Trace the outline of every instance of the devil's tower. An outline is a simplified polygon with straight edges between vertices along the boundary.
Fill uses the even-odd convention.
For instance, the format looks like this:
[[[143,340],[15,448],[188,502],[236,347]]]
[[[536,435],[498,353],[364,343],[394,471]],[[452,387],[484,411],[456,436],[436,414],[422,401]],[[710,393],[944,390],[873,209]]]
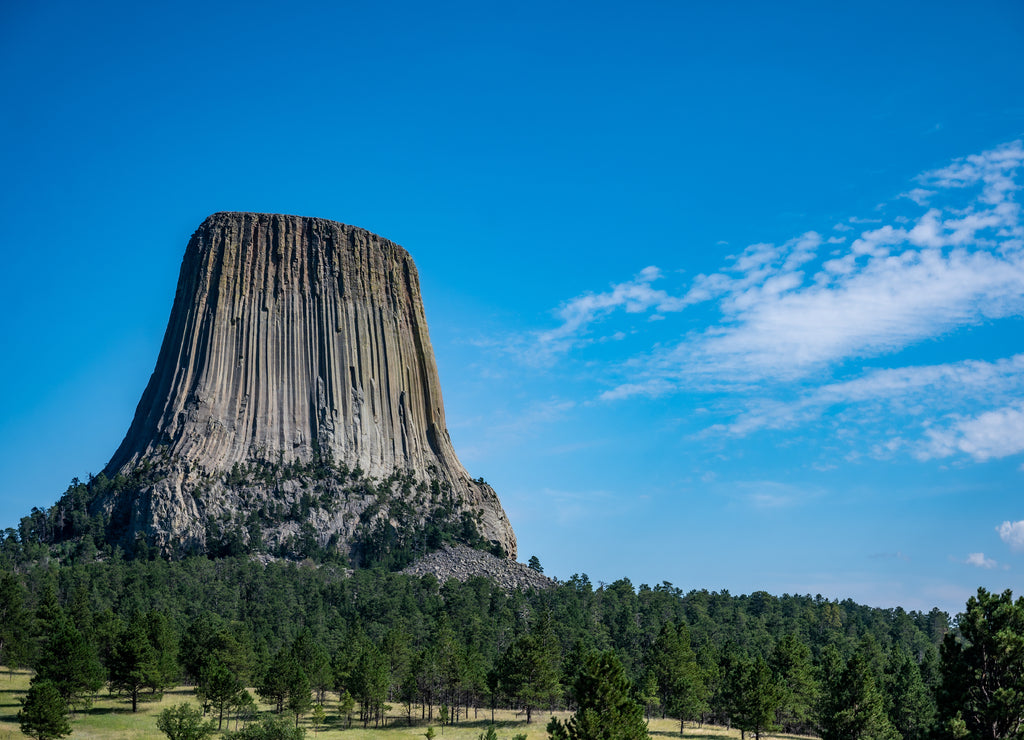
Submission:
[[[111,482],[89,507],[106,517],[109,536],[129,547],[140,539],[168,554],[210,550],[212,542],[235,538],[249,547],[282,548],[300,538],[315,538],[319,546],[347,550],[362,536],[426,536],[440,524],[515,555],[515,537],[496,494],[485,482],[471,479],[456,456],[447,431],[438,374],[428,334],[415,265],[406,250],[365,230],[320,219],[251,213],[217,213],[203,222],[188,244],[169,322],[155,369],[126,436],[103,473]]]

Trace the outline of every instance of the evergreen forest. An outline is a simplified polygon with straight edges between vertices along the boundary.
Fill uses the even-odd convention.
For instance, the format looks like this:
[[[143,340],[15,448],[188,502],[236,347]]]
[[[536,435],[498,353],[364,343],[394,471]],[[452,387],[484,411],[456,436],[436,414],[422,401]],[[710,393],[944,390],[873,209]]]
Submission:
[[[513,708],[528,722],[545,722],[553,710],[575,711],[571,722],[552,721],[547,733],[555,738],[644,736],[643,718],[668,717],[684,726],[724,725],[758,737],[774,732],[841,738],[1020,738],[1024,729],[1024,600],[980,590],[954,622],[936,608],[927,613],[870,607],[808,595],[733,594],[618,581],[595,584],[581,574],[542,590],[505,592],[485,578],[440,583],[434,576],[414,577],[376,568],[350,569],[337,562],[258,561],[247,557],[125,558],[119,550],[58,555],[23,542],[9,529],[0,549],[0,664],[35,671],[19,717],[27,735],[40,723],[60,733],[69,711],[81,710],[101,691],[117,693],[129,708],[179,683],[193,686],[211,732],[254,711],[250,686],[287,726],[329,711],[343,716],[346,726],[379,727],[389,711],[411,724],[442,725]],[[195,719],[183,705],[160,719],[166,727]],[[46,711],[57,705],[59,714],[47,726]],[[614,714],[618,726],[602,726]]]

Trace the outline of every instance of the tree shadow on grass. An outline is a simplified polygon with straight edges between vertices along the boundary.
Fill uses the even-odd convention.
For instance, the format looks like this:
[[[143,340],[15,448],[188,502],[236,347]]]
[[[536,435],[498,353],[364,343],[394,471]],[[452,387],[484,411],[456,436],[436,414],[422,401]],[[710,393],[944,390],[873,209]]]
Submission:
[[[457,730],[462,729],[477,729],[482,731],[493,724],[496,730],[521,728],[526,726],[525,717],[521,720],[496,719],[492,724],[490,717],[486,718],[481,717],[473,720],[462,720],[445,726],[445,729]],[[437,733],[437,740],[441,740],[442,733],[440,724],[436,718],[431,721],[414,717],[411,726],[407,721],[406,717],[388,717],[387,729],[402,728],[433,727]],[[539,713],[534,712],[534,720],[529,726],[545,726],[548,720],[547,714],[541,721]],[[358,724],[353,721],[353,729]]]

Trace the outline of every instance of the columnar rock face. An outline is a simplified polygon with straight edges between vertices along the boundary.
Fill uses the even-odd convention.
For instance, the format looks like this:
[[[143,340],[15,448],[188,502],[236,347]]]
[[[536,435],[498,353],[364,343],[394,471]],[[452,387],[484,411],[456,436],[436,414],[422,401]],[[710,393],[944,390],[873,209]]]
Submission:
[[[281,468],[325,458],[380,479],[399,471],[421,481],[443,482],[458,511],[471,514],[481,535],[515,557],[515,537],[496,495],[488,485],[470,478],[456,456],[447,431],[438,373],[428,334],[416,267],[402,247],[361,229],[320,219],[251,213],[217,213],[207,219],[194,234],[186,250],[170,320],[156,366],[127,435],[106,468],[107,478],[135,476],[144,482],[139,490],[117,491],[98,503],[108,516],[121,522],[121,537],[127,541],[142,534],[163,551],[205,548],[209,519],[243,515],[245,506],[261,505],[259,495],[234,496],[225,482],[230,472],[270,462]],[[323,511],[315,521],[319,535],[351,536],[359,506],[343,511]],[[277,497],[299,496],[299,484],[276,482]],[[139,470],[159,470],[159,475],[138,476]]]

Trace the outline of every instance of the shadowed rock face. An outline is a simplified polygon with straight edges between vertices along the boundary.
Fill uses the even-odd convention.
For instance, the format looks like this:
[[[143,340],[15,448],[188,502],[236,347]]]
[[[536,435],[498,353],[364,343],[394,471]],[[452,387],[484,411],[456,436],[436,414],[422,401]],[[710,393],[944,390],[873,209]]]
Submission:
[[[233,497],[223,483],[228,472],[256,461],[273,461],[283,466],[324,456],[378,478],[400,471],[446,484],[458,510],[472,513],[481,535],[515,557],[515,536],[492,488],[470,478],[458,459],[447,432],[438,374],[428,334],[416,268],[406,250],[365,230],[320,219],[251,213],[217,213],[207,219],[192,236],[184,256],[172,312],[156,366],[127,435],[104,471],[109,478],[144,469],[158,469],[160,479],[98,503],[119,524],[121,539],[130,543],[140,532],[163,551],[204,550],[207,518],[238,514],[256,499]],[[319,534],[351,535],[353,511],[323,512],[316,522]]]

